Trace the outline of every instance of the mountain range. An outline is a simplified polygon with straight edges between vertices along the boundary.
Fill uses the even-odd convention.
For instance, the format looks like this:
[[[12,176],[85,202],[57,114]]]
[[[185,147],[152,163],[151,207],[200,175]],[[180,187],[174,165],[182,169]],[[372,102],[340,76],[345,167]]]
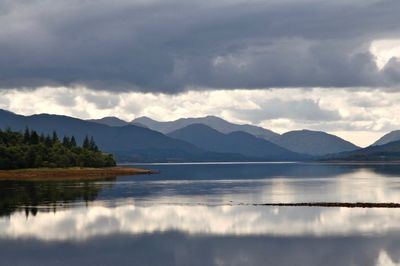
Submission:
[[[275,137],[280,135],[270,130],[255,126],[246,124],[240,125],[231,123],[225,120],[215,116],[205,116],[207,117],[193,118],[182,118],[174,121],[160,122],[147,117],[140,117],[132,121],[131,123],[141,125],[160,132],[166,134],[193,124],[203,124],[212,128],[220,132],[225,134],[237,131],[242,131],[258,137],[263,138],[268,140]]]
[[[342,152],[356,150],[360,148],[353,144],[334,135],[319,131],[300,130],[298,131],[291,131],[275,137],[270,140],[278,145],[287,149],[295,152],[318,156],[322,155]]]
[[[217,152],[223,152],[243,154],[244,155],[255,160],[265,159],[266,160],[291,160],[306,159],[307,156],[295,153],[279,146],[271,142],[242,131],[237,131],[225,134],[203,124],[193,124],[169,133],[168,136],[190,143],[202,149]]]
[[[248,133],[256,137],[264,139],[274,143],[293,152],[316,156],[359,149],[359,147],[349,142],[338,137],[324,132],[307,130],[291,131],[281,135],[270,130],[248,124],[240,125],[234,124],[220,118],[213,116],[205,116],[207,117],[193,118],[184,118],[173,121],[164,122],[160,122],[147,117],[140,117],[132,121],[131,123],[147,127],[154,130],[167,134],[193,124],[203,124],[220,132],[226,134],[239,131]]]
[[[132,124],[155,130],[164,134],[168,134],[177,130],[193,124],[203,124],[220,132],[226,134],[239,131],[247,133],[259,138],[265,139],[291,151],[309,155],[317,156],[359,149],[359,147],[334,135],[319,131],[303,130],[288,132],[281,135],[270,130],[261,127],[245,124],[235,124],[214,116],[210,116],[195,118],[182,118],[177,120],[162,122],[143,116],[129,122],[121,120],[115,117],[106,117],[102,119],[90,120],[99,123],[105,124],[111,126],[122,126]]]
[[[131,124],[123,126],[109,126],[98,122],[88,121],[70,117],[58,115],[42,114],[27,116],[18,115],[8,111],[0,110],[0,128],[4,129],[10,128],[14,130],[22,131],[27,127],[44,134],[51,134],[55,130],[61,137],[65,135],[70,136],[74,135],[78,142],[82,142],[85,136],[93,136],[98,144],[99,148],[107,152],[114,154],[118,161],[153,162],[188,161],[240,161],[263,160],[303,160],[305,156],[282,149],[283,153],[275,154],[276,150],[266,151],[260,157],[258,153],[252,157],[229,149],[216,151],[202,148],[182,140],[176,139],[145,127]],[[109,122],[110,118],[105,120]]]
[[[336,136],[324,132],[307,130],[291,131],[281,135],[269,130],[260,127],[249,125],[237,125],[214,116],[210,116],[198,118],[187,118],[166,122],[161,122],[145,117],[141,117],[129,122],[113,117],[107,117],[95,120],[84,120],[66,116],[45,114],[27,116],[19,115],[0,109],[0,128],[4,129],[8,127],[14,130],[23,130],[28,127],[45,134],[50,134],[55,130],[61,138],[63,135],[74,136],[80,143],[86,135],[94,137],[99,147],[103,150],[114,154],[118,161],[151,162],[192,161],[222,161],[305,160],[322,158],[335,159],[361,155],[376,157],[376,153],[384,159],[384,153],[389,153],[392,159],[397,151],[397,144],[390,140],[397,140],[400,131],[392,132],[373,145],[381,148],[369,148],[361,149],[355,145]],[[379,145],[382,141],[385,145]]]
[[[0,128],[4,129],[8,128],[21,131],[28,127],[44,134],[51,134],[55,130],[60,137],[65,135],[70,136],[74,135],[78,142],[82,142],[86,135],[94,137],[100,149],[113,154],[118,161],[135,161],[139,162],[170,161],[193,161],[214,160],[218,161],[223,160],[246,160],[245,156],[234,154],[218,154],[203,150],[191,144],[175,139],[166,136],[156,131],[133,125],[129,125],[121,127],[111,127],[106,125],[65,116],[44,114],[25,116],[19,115],[6,111],[0,110]]]

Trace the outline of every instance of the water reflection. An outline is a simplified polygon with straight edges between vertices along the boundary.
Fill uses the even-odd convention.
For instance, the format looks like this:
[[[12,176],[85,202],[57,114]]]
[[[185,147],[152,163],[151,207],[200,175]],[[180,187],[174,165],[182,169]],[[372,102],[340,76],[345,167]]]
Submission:
[[[8,216],[18,209],[24,208],[26,216],[30,215],[36,215],[39,209],[44,206],[54,212],[58,209],[77,201],[84,203],[95,200],[100,190],[112,186],[112,183],[96,182],[90,181],[86,182],[74,181],[50,181],[46,182],[28,181],[0,181],[0,216]],[[108,181],[112,181],[116,178],[109,178]]]
[[[264,164],[260,163],[252,164],[187,164],[179,165],[152,164],[138,165],[136,166],[157,170],[161,174],[150,176],[136,176],[135,179],[140,180],[160,179],[162,177],[163,180],[210,180],[233,179],[260,179],[280,177],[296,178],[294,177],[318,178],[333,177],[353,173],[362,170],[366,170],[384,176],[393,176],[398,177],[400,173],[400,164],[389,164],[375,163],[364,164],[360,163],[356,164],[347,163],[349,164],[309,163],[268,163]]]
[[[324,202],[400,202],[400,175],[395,176],[393,171],[391,176],[380,174],[381,166],[372,169],[362,166],[353,166],[349,165],[339,166],[306,165],[304,171],[301,166],[296,165],[297,175],[293,174],[293,169],[289,169],[285,175],[270,175],[267,168],[266,174],[262,169],[244,179],[241,173],[245,171],[239,167],[236,176],[229,167],[228,174],[217,174],[205,171],[206,167],[195,165],[194,172],[196,176],[204,170],[203,178],[190,178],[186,175],[187,179],[172,178],[182,176],[178,173],[179,167],[155,168],[160,170],[162,174],[155,176],[150,176],[148,180],[144,180],[140,177],[132,179],[121,178],[110,188],[101,192],[98,197],[103,200],[115,199],[122,195],[133,198],[137,201],[146,202],[175,204],[184,203],[203,203],[219,205],[244,203],[248,204],[257,203]],[[310,177],[308,173],[315,167],[317,173]],[[333,174],[328,174],[329,169],[336,169]],[[215,175],[215,180],[209,177]],[[217,173],[221,171],[217,169]]]
[[[111,202],[119,202],[127,199],[134,200],[136,204],[204,204],[213,205],[265,203],[322,202],[400,202],[400,165],[335,165],[313,164],[263,164],[245,165],[156,165],[146,166],[160,171],[160,174],[152,175],[121,177],[104,180],[82,182],[78,181],[62,182],[28,182],[0,181],[0,216],[12,214],[16,210],[23,208],[28,213],[35,214],[39,211],[51,209],[55,211],[60,208],[66,208],[77,205],[86,205],[92,201]]]
[[[58,240],[81,240],[101,235],[120,234],[148,234],[172,231],[180,232],[191,235],[229,235],[233,236],[254,235],[283,236],[339,236],[362,235],[378,235],[396,232],[400,232],[400,209],[365,209],[331,208],[269,207],[229,206],[213,207],[207,206],[163,205],[137,206],[130,204],[114,207],[98,206],[72,208],[55,213],[49,212],[40,212],[34,217],[26,218],[24,212],[16,212],[11,217],[0,219],[0,238],[7,238],[12,239],[29,237],[47,241]]]
[[[56,241],[51,244],[36,239],[14,240],[0,240],[0,246],[1,264],[6,265],[113,265],[191,265],[208,266],[231,265],[265,265],[284,266],[291,265],[310,266],[315,265],[338,266],[386,266],[399,265],[400,257],[399,235],[375,236],[327,237],[323,238],[306,236],[298,237],[245,236],[195,235],[189,235],[176,232],[167,232],[154,234],[128,235],[117,234],[106,236],[97,236],[87,241],[73,242]]]
[[[159,175],[136,176],[84,182],[0,182],[0,265],[7,265],[275,265],[368,265],[375,266],[400,265],[400,209],[369,209],[250,206],[254,203],[289,202],[400,202],[400,165],[388,165],[258,164],[254,165],[153,165],[149,167],[161,171]]]

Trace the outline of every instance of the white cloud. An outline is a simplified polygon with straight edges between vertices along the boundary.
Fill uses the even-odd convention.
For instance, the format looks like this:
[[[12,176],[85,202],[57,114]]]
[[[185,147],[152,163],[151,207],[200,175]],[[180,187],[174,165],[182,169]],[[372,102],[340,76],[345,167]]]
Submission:
[[[388,40],[376,40],[372,42],[370,47],[370,51],[375,57],[375,61],[379,69],[383,69],[384,67],[389,61],[392,57],[395,57],[400,58],[400,39],[390,39]]]
[[[376,265],[379,266],[399,266],[400,264],[392,260],[392,259],[388,254],[386,251],[382,250],[379,254],[378,260]]]
[[[129,234],[137,234],[172,231],[178,231],[190,234],[230,235],[302,236],[335,236],[364,234],[375,235],[395,231],[400,229],[397,222],[400,217],[398,212],[386,209],[362,209],[330,208],[298,209],[288,208],[266,207],[231,206],[210,207],[202,206],[164,205],[138,206],[128,204],[115,207],[98,206],[80,207],[56,212],[40,212],[34,217],[26,218],[25,211],[17,212],[6,218],[0,218],[0,237],[13,239],[24,238],[33,238],[50,241],[55,240],[81,240],[100,235],[106,235],[118,233]]]
[[[385,92],[380,90],[362,89],[354,90],[329,88],[299,89],[219,90],[194,90],[179,94],[162,94],[131,92],[119,92],[95,91],[82,87],[71,88],[63,87],[44,87],[34,90],[5,90],[0,92],[0,107],[17,113],[26,115],[40,113],[49,113],[75,116],[83,119],[100,118],[106,116],[115,116],[129,121],[139,116],[148,116],[161,121],[173,120],[183,117],[198,117],[208,115],[216,115],[233,122],[256,124],[281,133],[291,130],[302,129],[322,130],[336,134],[359,145],[364,146],[370,144],[386,132],[400,128],[400,117],[393,115],[400,113],[400,92]]]

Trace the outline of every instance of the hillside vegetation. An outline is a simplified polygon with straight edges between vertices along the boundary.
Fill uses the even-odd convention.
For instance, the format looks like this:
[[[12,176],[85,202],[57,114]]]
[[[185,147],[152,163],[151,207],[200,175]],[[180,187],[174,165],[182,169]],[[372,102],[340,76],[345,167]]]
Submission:
[[[61,141],[55,132],[51,135],[53,136],[40,134],[33,130],[26,129],[24,133],[11,131],[9,128],[4,131],[0,130],[0,169],[4,170],[47,167],[48,168],[81,167],[110,167],[116,165],[112,155],[101,152],[98,148],[93,138],[86,137],[83,142],[82,146],[78,145],[74,137],[64,137]]]

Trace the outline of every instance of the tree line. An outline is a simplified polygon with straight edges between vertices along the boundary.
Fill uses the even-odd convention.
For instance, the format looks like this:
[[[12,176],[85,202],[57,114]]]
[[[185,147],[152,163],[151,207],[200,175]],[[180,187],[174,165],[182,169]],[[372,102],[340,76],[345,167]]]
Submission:
[[[34,168],[46,167],[50,168],[79,167],[108,167],[117,165],[112,155],[101,152],[95,142],[93,138],[85,137],[82,145],[78,145],[74,136],[64,136],[61,140],[54,131],[52,135],[38,134],[35,130],[31,130],[27,128],[24,133],[10,130],[12,129],[0,130],[0,169],[7,170],[11,169]]]

